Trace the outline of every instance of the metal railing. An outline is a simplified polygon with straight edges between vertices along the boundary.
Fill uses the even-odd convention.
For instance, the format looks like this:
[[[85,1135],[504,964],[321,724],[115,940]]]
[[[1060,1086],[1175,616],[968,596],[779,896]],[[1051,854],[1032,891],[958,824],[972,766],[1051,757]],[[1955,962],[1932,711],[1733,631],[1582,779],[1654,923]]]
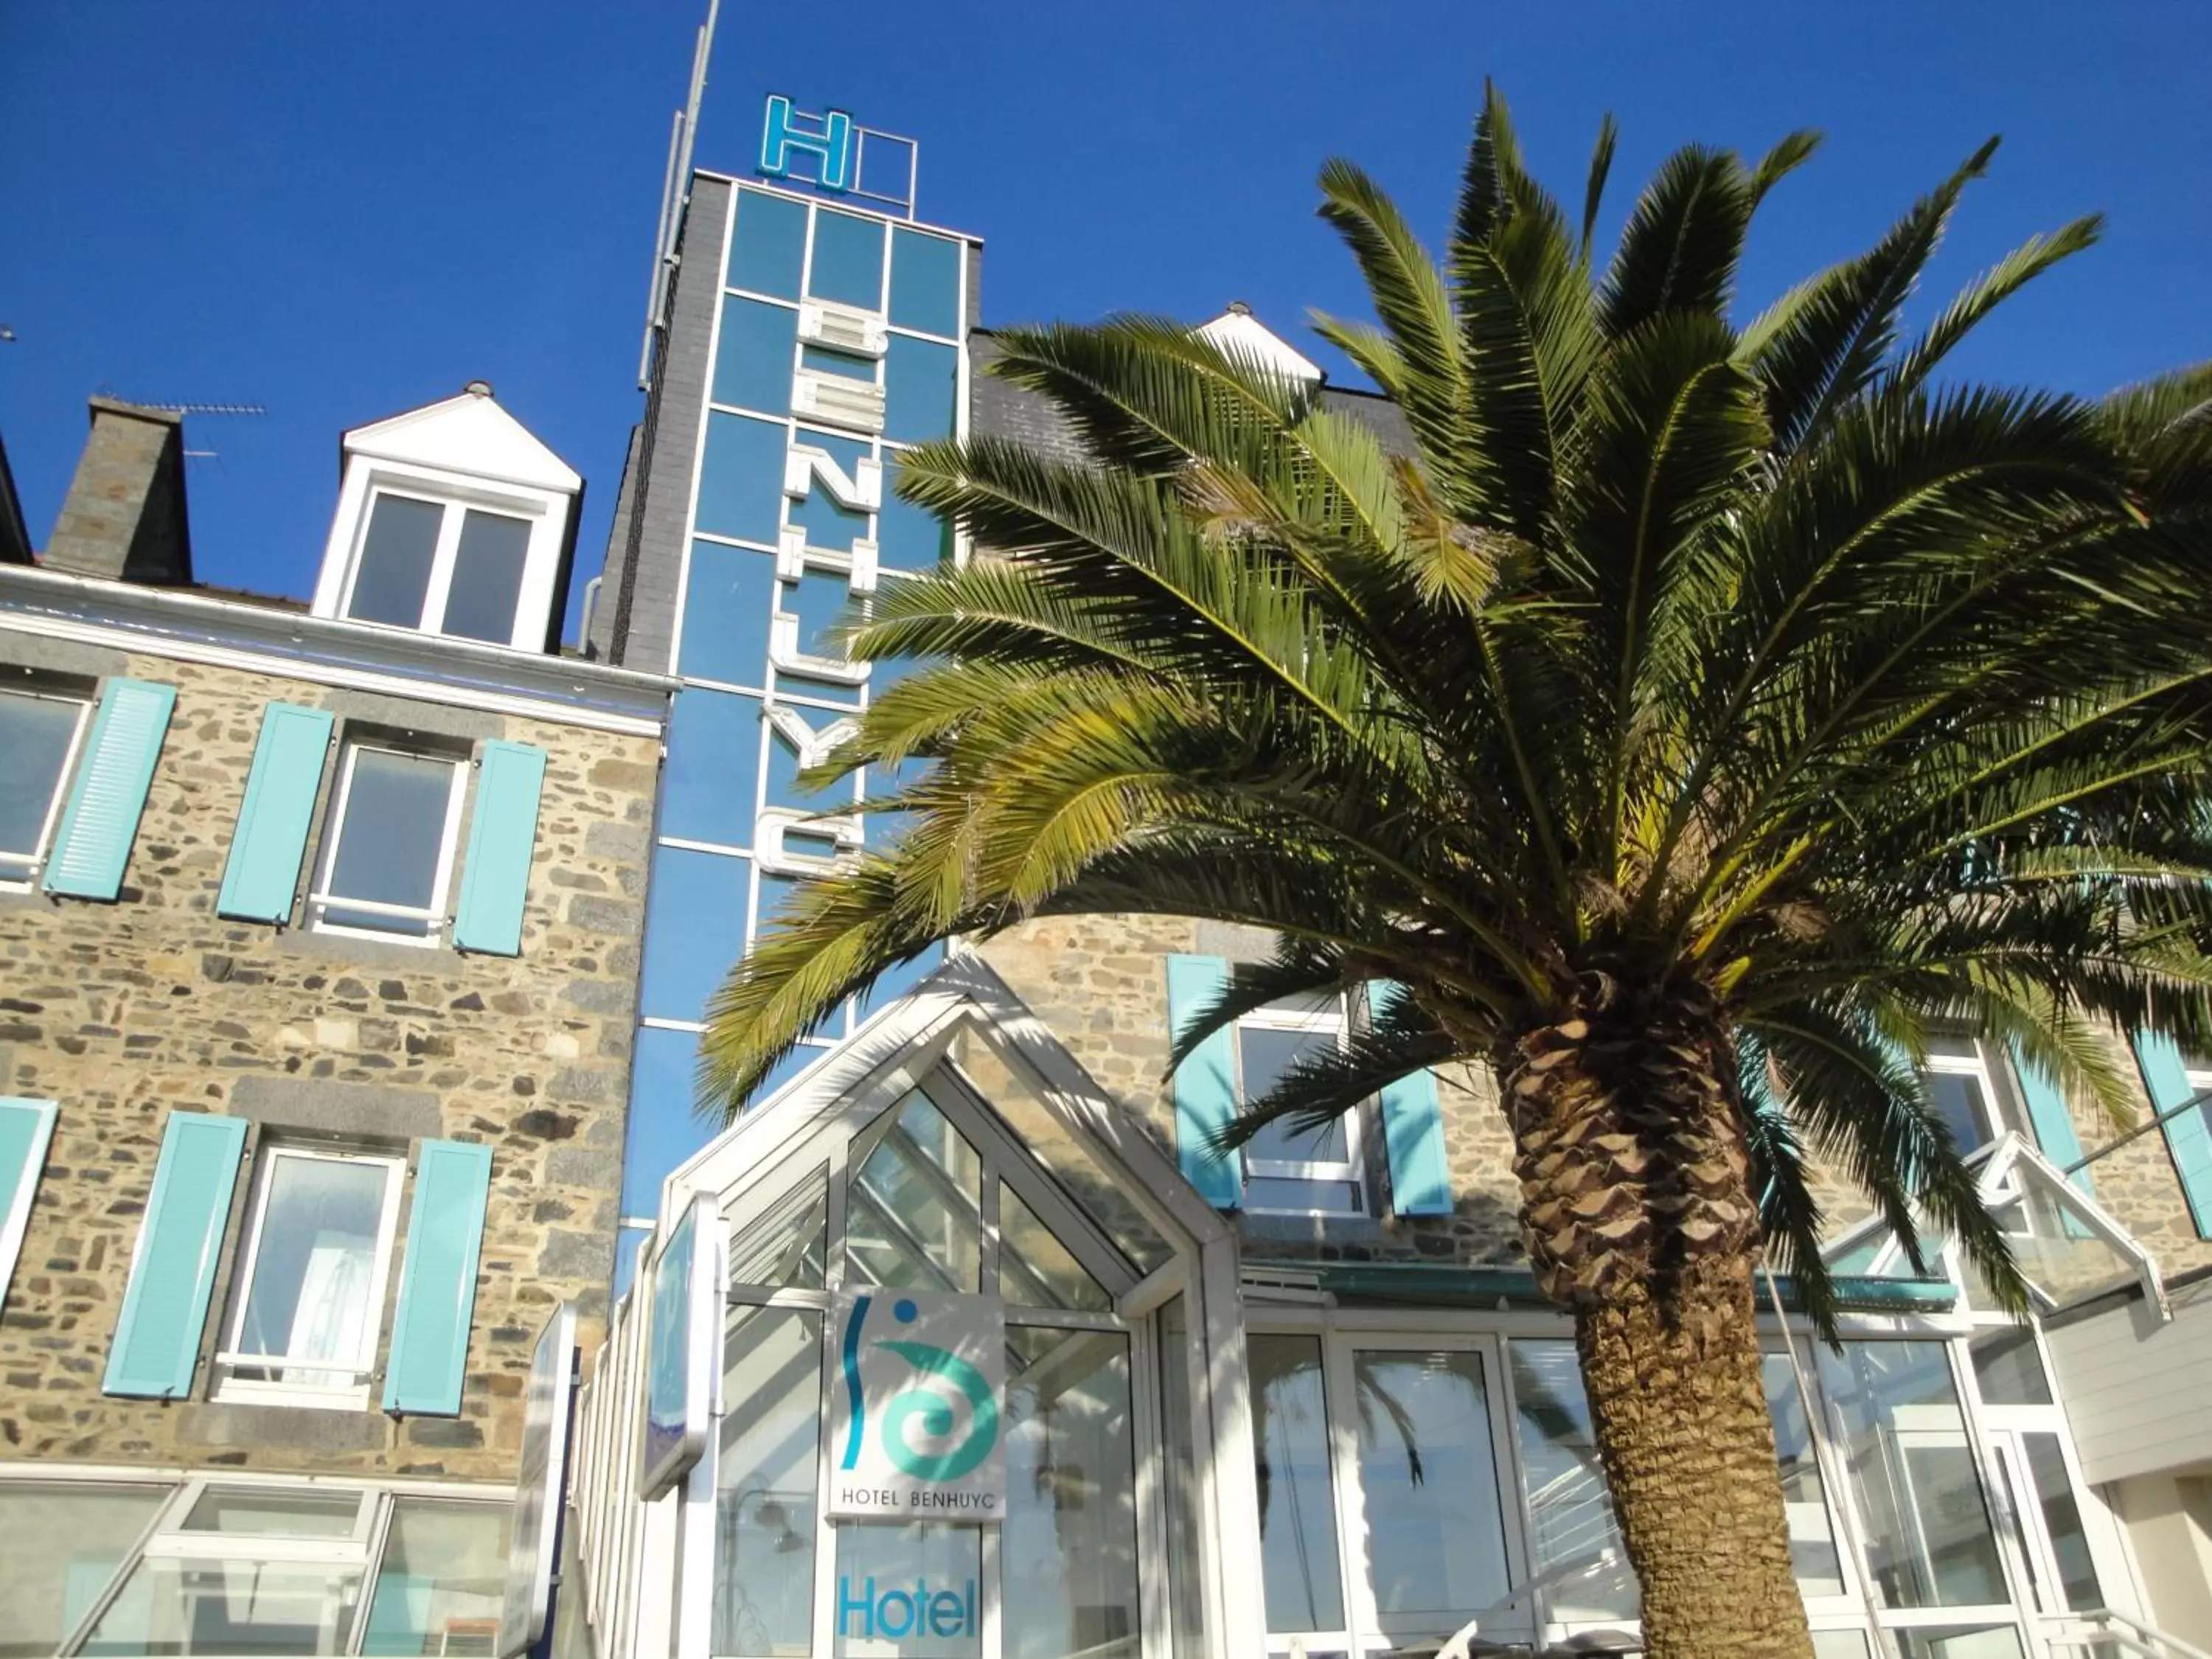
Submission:
[[[2102,1608],[2039,1620],[2039,1633],[2051,1655],[2088,1656],[2090,1659],[2212,1659],[2203,1650],[2111,1608]]]

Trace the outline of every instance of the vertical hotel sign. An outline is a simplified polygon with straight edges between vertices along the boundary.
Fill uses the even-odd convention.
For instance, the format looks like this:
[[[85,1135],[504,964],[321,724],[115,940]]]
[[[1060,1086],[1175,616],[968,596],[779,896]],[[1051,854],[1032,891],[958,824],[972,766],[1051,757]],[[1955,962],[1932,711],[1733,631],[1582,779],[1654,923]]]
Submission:
[[[1006,1498],[1004,1443],[1005,1326],[1002,1304],[995,1298],[876,1288],[840,1294],[836,1302],[836,1363],[831,1385],[830,1516],[994,1523],[1003,1517]]]

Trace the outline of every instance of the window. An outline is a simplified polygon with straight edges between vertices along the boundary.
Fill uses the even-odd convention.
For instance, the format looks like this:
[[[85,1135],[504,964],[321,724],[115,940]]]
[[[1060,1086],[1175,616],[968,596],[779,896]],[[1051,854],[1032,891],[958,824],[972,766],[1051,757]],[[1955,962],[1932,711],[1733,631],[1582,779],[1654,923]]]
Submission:
[[[1244,1148],[1245,1206],[1250,1212],[1285,1213],[1360,1213],[1365,1209],[1357,1112],[1314,1129],[1297,1130],[1281,1120],[1263,1128]],[[1301,1059],[1341,1046],[1345,1025],[1341,999],[1333,997],[1276,1004],[1243,1017],[1236,1027],[1239,1103],[1249,1103],[1264,1097]]]
[[[240,1249],[230,1328],[216,1382],[215,1398],[358,1409],[367,1405],[405,1167],[400,1158],[277,1146],[263,1153],[251,1212]]]
[[[1931,1038],[1928,1062],[1921,1075],[1931,1103],[1949,1129],[1960,1155],[1970,1154],[1997,1138],[2008,1127],[2000,1112],[1990,1071],[1978,1044],[1970,1038]]]
[[[343,611],[349,618],[505,645],[526,643],[517,638],[519,613],[536,524],[531,517],[380,489],[373,495]]]
[[[434,946],[442,928],[460,815],[465,768],[461,760],[365,741],[347,744],[342,761],[319,880],[309,902],[311,921],[320,930],[388,938]]]
[[[83,697],[18,685],[0,691],[0,885],[28,885],[38,875],[59,816],[65,782],[83,732],[88,703]]]

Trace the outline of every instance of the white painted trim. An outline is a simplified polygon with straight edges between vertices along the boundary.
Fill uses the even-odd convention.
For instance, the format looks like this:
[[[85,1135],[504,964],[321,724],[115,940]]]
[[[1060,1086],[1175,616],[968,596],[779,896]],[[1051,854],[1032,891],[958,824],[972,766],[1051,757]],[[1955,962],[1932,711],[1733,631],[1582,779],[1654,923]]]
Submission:
[[[437,948],[443,943],[449,924],[447,905],[468,775],[475,767],[459,757],[410,749],[394,743],[357,738],[344,744],[337,783],[319,856],[317,877],[307,902],[307,926],[314,932],[377,939],[424,948]],[[447,799],[428,903],[420,909],[356,900],[331,891],[335,866],[342,845],[358,756],[365,750],[448,766],[450,772]],[[325,919],[331,908],[419,918],[429,925],[422,933],[336,923]]]
[[[0,1214],[0,1307],[3,1307],[21,1250],[58,1115],[58,1103],[52,1100],[21,1099],[15,1109],[34,1110],[40,1119],[33,1130],[22,1175],[4,1214]]]
[[[40,1462],[0,1462],[0,1482],[116,1484],[143,1486],[196,1482],[210,1486],[366,1491],[402,1497],[417,1497],[510,1504],[515,1493],[513,1485],[482,1481],[366,1478],[359,1474],[336,1475],[264,1470],[212,1470],[204,1467],[179,1465],[69,1464],[43,1461]]]
[[[673,679],[583,660],[209,597],[196,592],[100,580],[27,566],[0,565],[0,633],[13,631],[283,678],[626,734],[659,736],[664,728]]]

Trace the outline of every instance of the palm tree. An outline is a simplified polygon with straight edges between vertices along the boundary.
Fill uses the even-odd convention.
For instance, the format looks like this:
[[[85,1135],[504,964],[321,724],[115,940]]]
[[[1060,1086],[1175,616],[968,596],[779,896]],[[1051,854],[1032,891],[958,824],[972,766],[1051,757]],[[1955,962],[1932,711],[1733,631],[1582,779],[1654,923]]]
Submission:
[[[1764,1255],[1791,1271],[1816,1320],[1833,1329],[1808,1158],[1854,1180],[1917,1254],[1916,1214],[1958,1237],[2001,1296],[2024,1287],[1912,1066],[1937,1024],[1997,1038],[2118,1115],[2129,1096],[2104,1030],[2119,1024],[2210,1041],[2207,784],[2212,659],[2201,608],[2212,580],[2212,373],[2194,370],[2091,403],[2056,392],[1937,382],[1945,358],[2002,301],[2097,236],[2094,218],[2027,242],[1909,337],[1900,313],[1987,146],[1866,252],[1795,287],[1743,327],[1733,321],[1735,276],[1753,210],[1816,147],[1795,133],[1757,162],[1692,146],[1664,161],[1601,267],[1591,250],[1614,133],[1601,130],[1577,227],[1528,174],[1494,91],[1479,118],[1441,268],[1370,179],[1343,161],[1322,169],[1321,207],[1364,274],[1376,321],[1317,324],[1403,412],[1410,453],[1264,367],[1158,319],[1011,330],[993,371],[1052,399],[1084,446],[1080,462],[983,436],[909,453],[897,488],[1000,553],[883,592],[850,637],[856,655],[937,659],[879,698],[822,776],[867,766],[906,780],[878,804],[909,816],[901,840],[804,893],[716,998],[702,1088],[731,1110],[794,1042],[879,971],[951,935],[981,939],[1043,914],[1152,913],[1257,924],[1282,940],[1181,1042],[1286,994],[1396,983],[1343,1052],[1303,1065],[1232,1127],[1321,1122],[1410,1070],[1460,1061],[1493,1068],[1514,1137],[1524,1243],[1543,1291],[1572,1315],[1596,1436],[1660,1659],[1811,1653],[1790,1565],[1754,1328],[1753,1271]]]

